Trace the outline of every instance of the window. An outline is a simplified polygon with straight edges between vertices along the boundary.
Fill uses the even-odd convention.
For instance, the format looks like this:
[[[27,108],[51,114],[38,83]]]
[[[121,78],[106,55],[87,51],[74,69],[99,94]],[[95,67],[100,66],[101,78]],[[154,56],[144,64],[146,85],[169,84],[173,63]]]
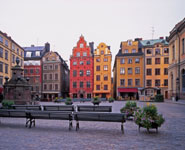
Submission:
[[[55,80],[58,80],[58,73],[55,73]]]
[[[30,69],[30,74],[33,74],[34,72],[34,70],[32,69]]]
[[[87,52],[83,52],[83,56],[87,56]]]
[[[175,57],[175,45],[173,45],[172,48],[172,58],[174,61]]]
[[[125,86],[125,79],[120,79],[120,84],[121,86]]]
[[[81,80],[80,84],[80,88],[83,88],[83,82]]]
[[[28,70],[26,69],[24,69],[24,74],[27,74],[28,72]]]
[[[3,64],[4,63],[0,62],[0,72],[3,72]]]
[[[19,48],[17,48],[17,53],[19,56]]]
[[[128,53],[128,50],[127,49],[123,52]]]
[[[15,50],[15,46],[16,45],[12,44],[12,50],[16,51]]]
[[[132,49],[132,53],[136,53],[136,49]]]
[[[35,55],[38,56],[40,56],[40,51],[36,51]],[[53,58],[52,59],[53,61]],[[55,58],[54,59],[55,61]]]
[[[135,61],[135,63],[140,63],[140,59],[138,58],[136,58]]]
[[[80,57],[80,52],[77,52],[76,55],[78,57]]]
[[[31,52],[26,52],[26,57],[31,57]]]
[[[52,84],[49,84],[49,90],[52,90]]]
[[[80,61],[80,65],[83,65],[83,61]]]
[[[104,53],[103,49],[102,51],[101,49],[101,55],[105,54]]]
[[[135,79],[135,84],[136,86],[140,86],[140,79]]]
[[[80,70],[80,76],[83,76],[83,70]]]
[[[58,84],[55,84],[55,90],[58,90]]]
[[[22,50],[21,53],[21,57],[24,57],[23,54]]]
[[[169,48],[164,48],[164,53],[169,53]]]
[[[83,48],[83,43],[81,43],[80,46],[80,48]]]
[[[152,86],[152,80],[147,80],[147,86]]]
[[[38,69],[35,70],[37,75],[38,74],[40,73],[40,70]]]
[[[155,64],[160,64],[160,58],[155,58]]]
[[[130,39],[127,44],[130,46],[132,45],[132,41]]]
[[[44,84],[44,90],[47,90],[47,86],[48,85]]]
[[[77,75],[77,71],[75,70],[73,70],[73,77],[76,77]]]
[[[132,59],[130,57],[128,60],[128,64],[132,64]]]
[[[3,76],[0,76],[0,85],[3,85]]]
[[[167,57],[168,58],[164,58],[164,64],[169,64],[169,58]]]
[[[160,49],[156,48],[158,49],[155,49],[155,54],[157,54],[155,55],[160,54]]]
[[[4,37],[0,36],[0,42],[3,43],[3,38]]]
[[[108,69],[108,65],[104,65],[104,71],[107,71]]]
[[[140,67],[136,67],[135,70],[135,74],[140,74]]]
[[[73,93],[73,98],[77,98],[77,94],[75,93]]]
[[[123,58],[120,60],[120,64],[124,64],[125,63],[125,59]]]
[[[155,86],[160,86],[160,80],[155,80]]]
[[[35,77],[35,83],[39,83],[39,77]]]
[[[44,80],[47,80],[47,74],[44,74]]]
[[[90,63],[90,61],[87,61],[86,64],[89,65]]]
[[[156,68],[155,71],[155,75],[160,75],[160,68]]]
[[[8,60],[8,52],[9,51],[5,50],[5,59]]]
[[[108,75],[104,75],[104,81],[107,81],[108,79]]]
[[[152,50],[151,49],[147,49],[147,54],[152,54]]]
[[[100,75],[96,75],[96,81],[100,81]]]
[[[58,70],[58,65],[55,65],[55,70]]]
[[[86,87],[88,88],[92,87],[90,85],[90,81],[87,81],[86,83]]]
[[[132,86],[132,79],[128,79],[128,86]]]
[[[47,65],[44,65],[44,70],[47,70]]]
[[[168,86],[168,79],[164,79],[164,86]]]
[[[108,62],[108,58],[104,58],[104,62]]]
[[[151,65],[152,63],[152,58],[147,58],[147,65]]]
[[[3,48],[0,47],[0,57],[3,58]]]
[[[168,68],[164,68],[164,75],[168,75]]]
[[[51,71],[53,69],[53,65],[50,65],[49,68]]]
[[[152,75],[152,69],[147,69],[147,75]]]
[[[8,46],[8,40],[5,40],[5,46],[9,47]]]
[[[49,74],[49,79],[52,80],[52,74]]]
[[[5,64],[5,73],[8,74],[8,64]]]
[[[120,74],[125,74],[125,68],[120,68]]]
[[[128,68],[128,74],[132,74],[132,68]]]
[[[96,90],[100,90],[100,85],[96,85]]]
[[[97,57],[96,62],[100,62],[100,58],[98,58]]]
[[[185,54],[185,46],[184,37],[182,40],[182,54]]]
[[[100,66],[96,66],[96,71],[100,71]]]
[[[104,85],[104,90],[108,90],[108,85]]]
[[[76,88],[77,86],[77,82],[73,82],[73,88]]]
[[[89,92],[87,95],[87,98],[91,98],[91,94]]]
[[[90,70],[87,70],[86,72],[86,76],[90,76]]]
[[[15,56],[16,55],[12,54],[12,63],[15,63]]]

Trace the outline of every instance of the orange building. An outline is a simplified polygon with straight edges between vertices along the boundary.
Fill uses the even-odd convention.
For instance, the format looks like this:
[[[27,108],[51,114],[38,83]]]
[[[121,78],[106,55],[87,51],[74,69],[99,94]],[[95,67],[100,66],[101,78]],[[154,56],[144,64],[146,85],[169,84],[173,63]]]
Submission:
[[[110,49],[111,48],[104,43],[100,43],[96,50],[94,52],[94,89],[93,93],[95,97],[96,96],[103,98],[110,98],[111,96],[111,65],[112,57]]]
[[[133,99],[139,99],[140,91],[144,86],[144,55],[142,51],[141,45],[139,41],[141,39],[135,39],[135,41],[130,40],[123,42],[121,42],[121,48],[116,56],[113,70],[114,76],[113,82],[114,86],[114,97],[118,99],[130,100]]]

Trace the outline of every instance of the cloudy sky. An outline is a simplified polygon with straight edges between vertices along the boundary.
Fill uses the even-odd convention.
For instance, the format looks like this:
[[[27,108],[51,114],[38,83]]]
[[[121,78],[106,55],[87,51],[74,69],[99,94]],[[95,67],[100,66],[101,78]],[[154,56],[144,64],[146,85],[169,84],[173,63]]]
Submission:
[[[57,51],[69,63],[69,58],[72,52],[72,49],[76,44],[81,34],[84,35],[85,39],[88,43],[94,41],[96,48],[100,42],[104,42],[108,45],[110,45],[113,56],[113,60],[120,47],[120,42],[139,37],[146,39],[152,39],[152,27],[154,27],[154,38],[158,38],[162,36],[168,36],[170,31],[174,26],[174,25],[185,17],[185,0],[0,0],[0,30],[11,36],[21,47],[33,45],[44,45],[45,42],[50,42],[52,51]]]

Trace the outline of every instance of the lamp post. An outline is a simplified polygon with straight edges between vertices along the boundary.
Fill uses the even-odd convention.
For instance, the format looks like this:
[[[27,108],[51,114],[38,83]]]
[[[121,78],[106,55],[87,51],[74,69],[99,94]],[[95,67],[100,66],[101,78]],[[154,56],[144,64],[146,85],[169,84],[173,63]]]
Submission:
[[[179,98],[178,94],[180,89],[179,88],[179,78],[177,76],[176,81],[176,100],[177,102]]]

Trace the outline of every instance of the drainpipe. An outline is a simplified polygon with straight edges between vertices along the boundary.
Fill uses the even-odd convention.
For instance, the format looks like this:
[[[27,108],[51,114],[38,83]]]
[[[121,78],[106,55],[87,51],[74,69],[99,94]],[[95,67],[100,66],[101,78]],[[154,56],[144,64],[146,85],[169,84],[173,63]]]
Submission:
[[[179,32],[177,29],[177,34],[179,41],[178,45],[179,43],[179,49],[178,53],[179,51],[179,55],[178,58],[179,56],[178,61],[178,85],[177,89],[178,93],[177,91],[178,99],[180,99],[180,39]]]

